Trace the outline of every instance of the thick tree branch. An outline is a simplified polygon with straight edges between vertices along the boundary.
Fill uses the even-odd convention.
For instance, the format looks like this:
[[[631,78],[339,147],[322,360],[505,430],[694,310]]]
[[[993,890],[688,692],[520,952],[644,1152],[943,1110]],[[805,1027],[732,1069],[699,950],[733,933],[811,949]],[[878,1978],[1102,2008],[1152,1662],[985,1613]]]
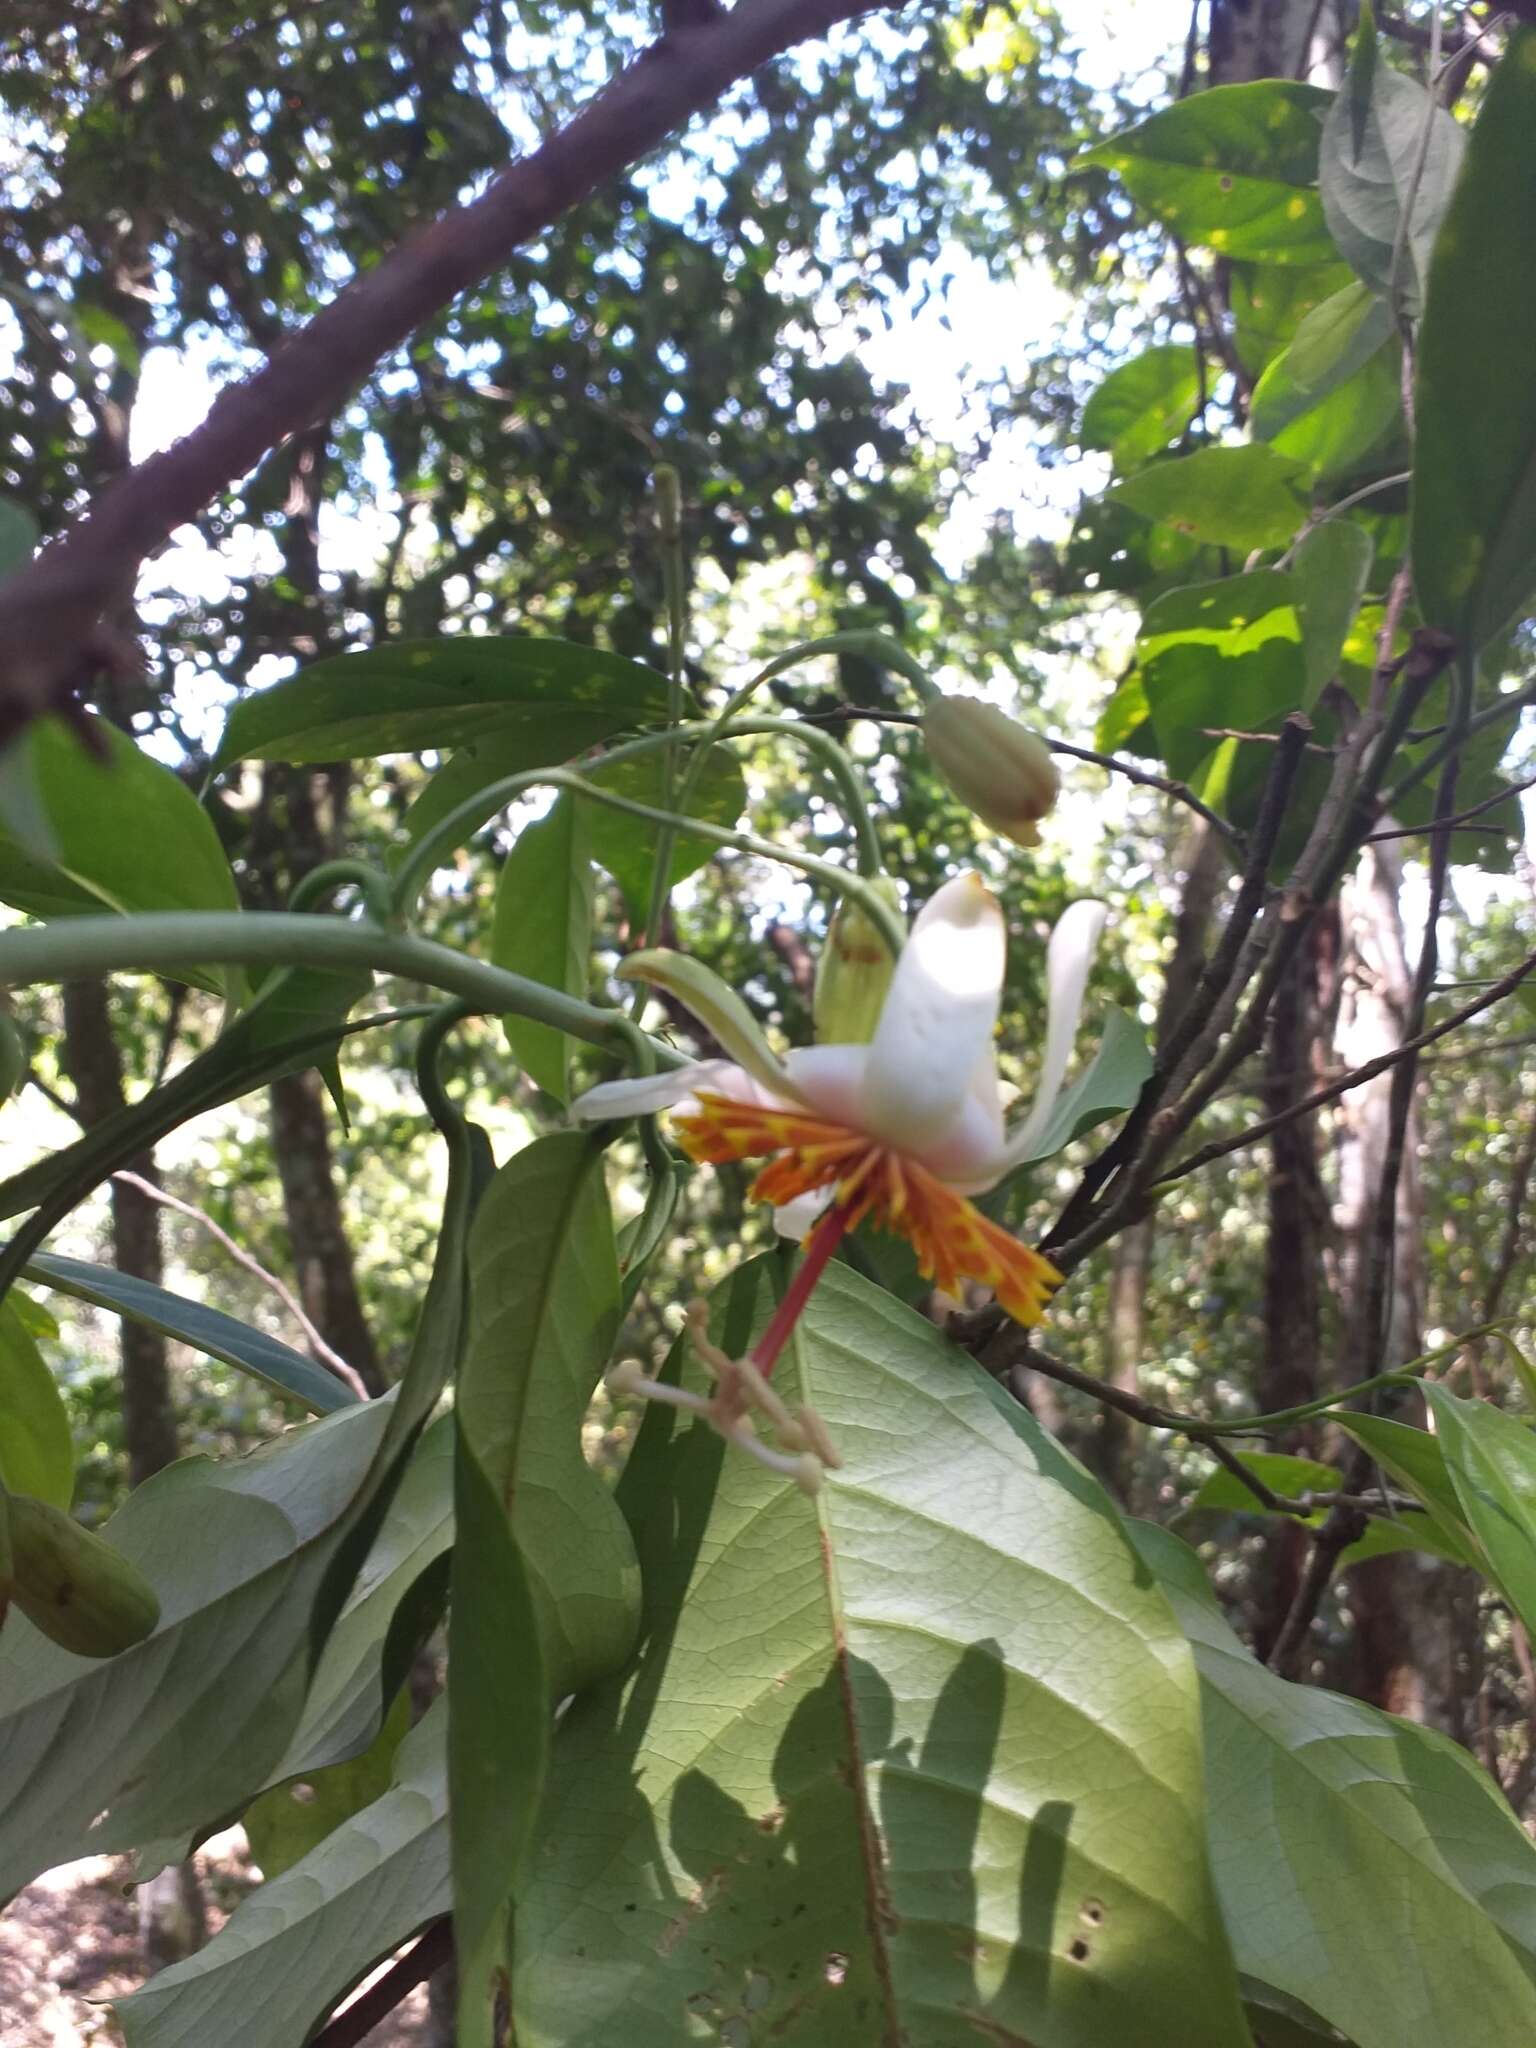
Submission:
[[[0,588],[0,741],[43,709],[64,705],[98,668],[122,657],[103,636],[102,614],[131,589],[140,563],[287,438],[336,412],[382,358],[464,291],[492,273],[514,247],[554,222],[764,62],[866,10],[864,0],[740,0],[732,12],[666,33],[541,148],[505,169],[478,200],[420,230],[350,284],[250,377],[223,390],[202,426],[121,477],[95,501],[87,515]]]

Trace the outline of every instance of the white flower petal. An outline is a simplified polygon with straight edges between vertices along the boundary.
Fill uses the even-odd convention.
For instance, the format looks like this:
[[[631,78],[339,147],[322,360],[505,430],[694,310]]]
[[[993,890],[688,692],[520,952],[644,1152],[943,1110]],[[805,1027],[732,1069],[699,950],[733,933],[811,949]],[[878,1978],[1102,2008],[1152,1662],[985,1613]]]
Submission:
[[[1006,1142],[995,1178],[1028,1160],[1051,1120],[1061,1093],[1078,1029],[1087,980],[1106,919],[1106,906],[1090,899],[1071,904],[1059,920],[1050,939],[1047,958],[1048,1011],[1046,1048],[1036,1097],[1027,1120]]]
[[[833,1201],[836,1191],[835,1186],[828,1186],[798,1197],[773,1211],[773,1227],[779,1235],[797,1243],[803,1240]]]
[[[960,1115],[995,1031],[1005,962],[1006,933],[1000,906],[978,876],[971,872],[941,887],[919,915],[897,967],[869,1053],[859,1123],[872,1134],[917,1153],[941,1138]]]
[[[765,1093],[733,1062],[717,1060],[690,1063],[667,1072],[597,1084],[571,1104],[570,1115],[578,1121],[608,1121],[648,1114],[673,1106],[702,1090],[718,1093],[742,1100],[756,1100]]]
[[[813,1113],[854,1128],[860,1127],[862,1093],[869,1055],[868,1045],[840,1043],[792,1049],[785,1057],[785,1069],[794,1089]]]

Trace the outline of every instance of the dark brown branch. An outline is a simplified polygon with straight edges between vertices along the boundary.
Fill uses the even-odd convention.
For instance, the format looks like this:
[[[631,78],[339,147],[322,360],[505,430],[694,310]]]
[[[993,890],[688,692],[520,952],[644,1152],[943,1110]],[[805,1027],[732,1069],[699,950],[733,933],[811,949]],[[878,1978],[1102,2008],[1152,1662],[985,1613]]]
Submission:
[[[1157,1178],[1155,1186],[1163,1187],[1224,1156],[1252,1145],[1286,1122],[1311,1112],[1379,1075],[1460,1028],[1466,1022],[1513,992],[1536,968],[1536,953],[1510,974],[1437,1025],[1316,1090],[1276,1116],[1265,1119],[1230,1138],[1212,1141]]]
[[[334,2018],[312,2040],[309,2048],[356,2048],[377,2025],[401,2004],[408,1994],[453,1956],[452,1919],[446,1916],[432,1923],[409,1951],[397,1960],[381,1977]]]
[[[1471,820],[1536,786],[1536,776],[1531,776],[1520,782],[1510,785],[1491,796],[1448,817],[1431,819],[1423,824],[1374,832],[1367,836],[1367,844],[1404,838],[1425,836],[1434,832],[1461,829]]]
[[[1158,1056],[1156,1066],[1131,1115],[1114,1141],[1089,1168],[1043,1245],[1046,1250],[1068,1243],[1087,1221],[1100,1190],[1138,1156],[1155,1112],[1191,1057],[1191,1049],[1200,1047],[1214,1027],[1219,1034],[1223,1008],[1241,992],[1241,982],[1234,988],[1250,933],[1264,902],[1270,865],[1312,725],[1298,712],[1285,719],[1264,792],[1242,881],[1219,943]]]
[[[663,36],[534,153],[506,168],[479,199],[420,230],[352,282],[250,377],[223,390],[201,427],[117,480],[70,530],[0,588],[0,741],[45,707],[61,705],[101,666],[124,654],[104,641],[100,622],[109,605],[131,589],[140,563],[287,438],[334,414],[381,359],[464,291],[492,273],[513,248],[556,220],[761,64],[865,9],[864,0],[741,0],[731,12]]]

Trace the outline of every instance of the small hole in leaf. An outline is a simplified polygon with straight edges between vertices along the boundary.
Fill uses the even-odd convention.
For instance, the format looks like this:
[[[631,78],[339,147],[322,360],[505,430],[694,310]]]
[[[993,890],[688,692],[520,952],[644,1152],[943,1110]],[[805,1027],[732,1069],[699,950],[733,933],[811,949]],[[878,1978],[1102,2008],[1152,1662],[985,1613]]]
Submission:
[[[1069,1944],[1068,1955],[1071,1960],[1080,1963],[1086,1961],[1090,1953],[1088,1943],[1080,1937],[1075,1939]]]
[[[1098,1926],[1103,1924],[1105,1917],[1105,1909],[1101,1901],[1095,1898],[1089,1898],[1084,1901],[1080,1911],[1081,1920],[1091,1926]]]
[[[834,1986],[841,1986],[846,1978],[848,1967],[847,1956],[834,1952],[828,1955],[824,1967],[824,1978],[827,1983]]]
[[[295,1803],[306,1805],[313,1803],[317,1797],[314,1785],[307,1783],[301,1782],[294,1784],[291,1788],[291,1796]]]

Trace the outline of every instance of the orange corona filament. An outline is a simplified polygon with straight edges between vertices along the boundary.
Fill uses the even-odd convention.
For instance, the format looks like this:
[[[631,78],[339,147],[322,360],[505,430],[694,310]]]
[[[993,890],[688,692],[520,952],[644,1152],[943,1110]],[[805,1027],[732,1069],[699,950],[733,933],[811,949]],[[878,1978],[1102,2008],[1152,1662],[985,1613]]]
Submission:
[[[977,1207],[903,1152],[854,1129],[799,1110],[767,1108],[704,1092],[694,1113],[675,1119],[681,1144],[695,1162],[716,1164],[775,1153],[751,1186],[751,1199],[781,1206],[804,1194],[831,1187],[844,1214],[843,1228],[852,1229],[868,1215],[879,1227],[904,1237],[916,1253],[921,1274],[947,1293],[957,1294],[962,1277],[987,1285],[1010,1316],[1025,1326],[1039,1322],[1062,1278],[1050,1262],[984,1216]]]

